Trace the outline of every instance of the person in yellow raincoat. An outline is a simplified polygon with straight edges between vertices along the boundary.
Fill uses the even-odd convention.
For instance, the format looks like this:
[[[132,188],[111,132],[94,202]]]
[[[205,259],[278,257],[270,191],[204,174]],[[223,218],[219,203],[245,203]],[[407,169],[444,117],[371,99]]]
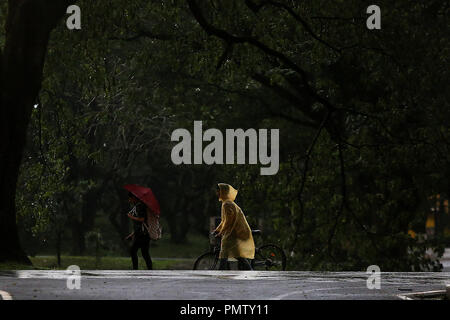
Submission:
[[[228,259],[233,258],[238,259],[239,270],[252,270],[250,263],[247,259],[254,259],[255,251],[255,246],[251,230],[242,210],[234,201],[238,191],[228,184],[218,183],[217,194],[222,203],[221,212],[221,222],[214,232],[217,236],[222,237],[221,244],[221,249],[219,257],[220,261],[219,269],[223,270],[228,268]]]

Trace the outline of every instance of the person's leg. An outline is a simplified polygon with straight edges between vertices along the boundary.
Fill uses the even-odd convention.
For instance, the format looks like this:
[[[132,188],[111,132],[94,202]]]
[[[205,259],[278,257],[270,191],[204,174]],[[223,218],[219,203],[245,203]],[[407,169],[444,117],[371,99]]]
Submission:
[[[247,259],[243,258],[237,258],[238,262],[238,269],[241,270],[253,270],[251,266],[251,265]]]
[[[132,261],[133,268],[134,270],[138,270],[138,259],[137,252],[139,248],[139,244],[136,237],[133,240],[133,241],[132,245],[130,249],[130,253]]]
[[[220,259],[219,260],[219,270],[230,270],[229,264],[228,262],[228,258],[222,258]]]
[[[146,237],[148,238],[142,239],[141,250],[142,255],[146,263],[148,271],[153,269],[152,265],[152,261],[149,252],[150,238]]]

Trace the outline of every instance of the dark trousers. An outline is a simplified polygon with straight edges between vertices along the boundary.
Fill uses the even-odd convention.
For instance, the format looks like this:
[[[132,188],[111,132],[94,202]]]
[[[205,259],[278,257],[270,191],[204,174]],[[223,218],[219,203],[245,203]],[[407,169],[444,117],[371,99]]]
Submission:
[[[134,238],[130,251],[133,267],[134,270],[138,270],[138,258],[137,253],[140,248],[141,250],[142,256],[144,259],[146,263],[147,267],[148,270],[152,270],[152,261],[149,253],[150,237],[147,235],[138,235],[134,237]]]
[[[236,258],[238,261],[238,269],[241,270],[253,270],[248,260],[244,258]],[[227,258],[221,258],[223,259],[219,259],[219,270],[230,270],[229,264]]]

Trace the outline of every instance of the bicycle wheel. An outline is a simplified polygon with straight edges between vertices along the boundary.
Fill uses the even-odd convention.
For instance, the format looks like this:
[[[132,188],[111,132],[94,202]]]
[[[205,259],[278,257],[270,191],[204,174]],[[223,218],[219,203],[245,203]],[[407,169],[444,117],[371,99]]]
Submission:
[[[218,270],[219,266],[218,259],[217,255],[213,252],[208,252],[198,257],[194,264],[193,270]]]
[[[267,244],[257,248],[255,254],[255,258],[252,262],[252,268],[255,270],[278,271],[282,271],[286,270],[286,256],[283,250],[279,246],[271,244]]]

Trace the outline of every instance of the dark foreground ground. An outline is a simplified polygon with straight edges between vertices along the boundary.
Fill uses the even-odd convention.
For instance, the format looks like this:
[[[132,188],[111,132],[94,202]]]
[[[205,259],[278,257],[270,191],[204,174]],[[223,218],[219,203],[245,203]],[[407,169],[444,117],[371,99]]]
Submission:
[[[354,299],[383,300],[400,299],[399,295],[409,293],[444,289],[446,284],[450,284],[450,272],[428,273],[381,273],[381,288],[369,290],[367,286],[367,274],[363,272],[299,272],[295,271],[277,272],[243,271],[198,271],[176,270],[134,271],[81,271],[81,289],[67,289],[67,279],[69,275],[67,271],[49,271],[27,270],[25,271],[0,271],[0,295],[5,299],[28,299],[32,300],[47,299],[125,299],[210,300],[221,299],[246,300],[319,299]]]

